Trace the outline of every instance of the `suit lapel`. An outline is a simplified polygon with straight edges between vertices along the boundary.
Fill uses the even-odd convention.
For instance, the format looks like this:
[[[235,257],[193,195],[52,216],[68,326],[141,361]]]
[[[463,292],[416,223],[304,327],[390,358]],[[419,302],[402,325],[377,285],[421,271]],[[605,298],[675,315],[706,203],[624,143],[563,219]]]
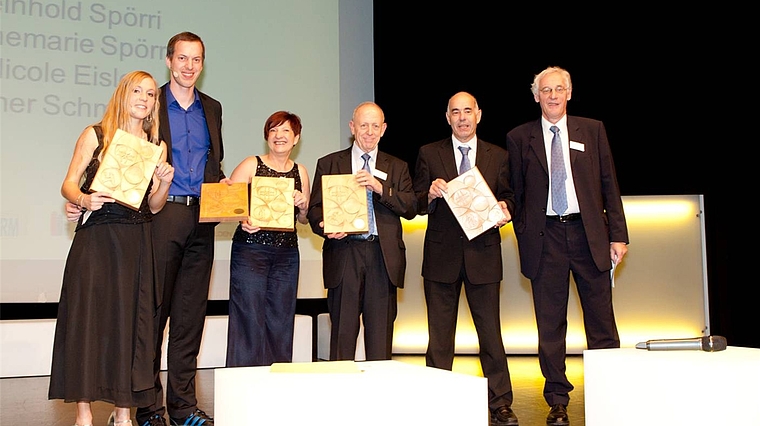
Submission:
[[[438,148],[438,153],[441,163],[444,167],[445,179],[447,182],[457,177],[458,173],[456,161],[453,150],[453,142],[450,136],[441,142]]]
[[[210,129],[215,129],[219,127],[219,125],[216,114],[213,113],[213,109],[209,101],[207,96],[202,92],[198,91],[199,98],[204,112],[204,116],[206,120],[209,131],[210,138],[215,146],[215,148],[218,147],[219,142],[216,138],[216,134]]]
[[[162,124],[159,129],[159,136],[167,144],[167,160],[171,165],[173,160],[172,155],[172,144],[169,120],[166,94],[169,89],[169,83],[165,83],[165,85],[161,87],[160,100],[159,119]]]
[[[481,173],[482,174],[491,167],[490,162],[491,157],[490,154],[490,148],[483,141],[478,138],[476,144],[477,142],[477,147],[475,163],[474,162],[473,167],[477,166]]]
[[[352,147],[349,148],[340,152],[338,158],[338,165],[337,163],[339,174],[353,174],[351,159],[351,151]]]
[[[533,126],[531,126],[529,137],[529,145],[535,154],[547,175],[549,174],[549,170],[547,160],[547,153],[545,147],[543,135],[543,130],[541,124],[541,118],[540,120],[535,121]]]
[[[568,141],[574,141],[582,143],[585,145],[585,143],[582,130],[577,122],[574,117],[568,116],[567,119],[568,137]],[[571,166],[575,161],[579,154],[579,151],[570,147],[569,152],[570,162]]]
[[[390,169],[390,162],[389,158],[384,152],[378,151],[375,167],[375,170],[380,171],[387,174]],[[378,179],[383,180],[388,180],[386,179],[380,179],[378,176]]]

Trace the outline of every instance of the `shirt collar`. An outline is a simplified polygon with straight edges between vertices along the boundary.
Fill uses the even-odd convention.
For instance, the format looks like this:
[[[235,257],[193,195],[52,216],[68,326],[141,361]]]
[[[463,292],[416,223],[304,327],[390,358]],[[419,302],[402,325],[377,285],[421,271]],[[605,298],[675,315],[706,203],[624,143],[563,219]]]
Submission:
[[[355,142],[354,142],[352,146],[352,157],[355,159],[360,159],[361,161],[362,156],[365,152],[361,150]],[[377,157],[377,154],[380,148],[376,145],[374,149],[368,153],[371,156],[370,161],[372,162],[376,161]]]
[[[469,140],[463,142],[456,138],[456,136],[452,134],[452,139],[454,146],[455,150],[456,149],[460,146],[469,146],[470,148],[474,148],[477,144],[477,136],[475,135]]]
[[[177,102],[176,98],[173,94],[171,90],[170,85],[166,85],[166,97],[167,105]],[[199,102],[199,95],[197,89],[193,89],[194,97],[194,103]]]
[[[563,117],[555,123],[549,122],[542,114],[541,120],[542,126],[544,133],[549,132],[549,134],[552,134],[550,128],[552,126],[557,126],[560,130],[560,134],[567,134],[567,115],[563,115]]]

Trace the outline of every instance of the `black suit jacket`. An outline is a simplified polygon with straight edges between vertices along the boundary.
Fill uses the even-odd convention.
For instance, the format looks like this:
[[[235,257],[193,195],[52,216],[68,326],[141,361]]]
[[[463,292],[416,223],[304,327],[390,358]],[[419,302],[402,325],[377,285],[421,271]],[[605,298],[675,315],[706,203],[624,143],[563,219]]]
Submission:
[[[211,144],[209,149],[208,158],[204,172],[204,182],[212,183],[216,183],[225,177],[221,165],[224,155],[222,135],[222,107],[220,102],[200,91],[196,89],[201,101],[205,116]],[[167,162],[173,164],[171,131],[170,130],[166,93],[169,89],[169,82],[161,87],[159,99],[160,103],[159,116],[160,121],[159,132],[159,137],[167,144]]]
[[[459,279],[463,261],[468,278],[474,284],[480,284],[501,282],[503,275],[501,247],[501,236],[498,229],[492,228],[470,241],[446,202],[443,198],[437,198],[428,205],[427,196],[431,183],[439,177],[448,182],[458,176],[452,138],[449,138],[422,146],[419,150],[415,172],[414,187],[419,208],[419,214],[428,214],[428,223],[424,241],[424,252],[422,270],[423,277],[433,281],[451,283]],[[506,202],[510,213],[514,211],[515,204],[514,195],[509,182],[509,169],[508,154],[505,149],[478,139],[475,164],[497,200]]]
[[[406,162],[378,150],[375,169],[387,173],[387,179],[378,179],[383,185],[383,195],[373,193],[373,203],[378,234],[386,269],[392,284],[403,289],[406,266],[406,252],[400,218],[413,219],[416,215],[417,208],[410,174]],[[326,155],[318,160],[313,183],[308,218],[313,232],[325,238],[323,245],[323,280],[326,288],[334,288],[340,285],[351,265],[347,265],[345,251],[350,249],[345,241],[325,237],[323,230],[319,225],[324,219],[323,214],[322,175],[352,174],[351,148]]]
[[[601,121],[581,117],[567,116],[568,140],[582,144],[583,150],[570,148],[570,162],[583,224],[591,253],[597,268],[601,271],[611,270],[610,242],[629,242],[624,212],[612,156],[604,125]],[[539,119],[519,126],[510,131],[507,136],[507,146],[510,156],[511,182],[515,192],[517,207],[513,222],[518,245],[522,273],[531,280],[537,275],[543,247],[543,236],[546,224],[547,206],[549,191],[549,171],[541,123]]]

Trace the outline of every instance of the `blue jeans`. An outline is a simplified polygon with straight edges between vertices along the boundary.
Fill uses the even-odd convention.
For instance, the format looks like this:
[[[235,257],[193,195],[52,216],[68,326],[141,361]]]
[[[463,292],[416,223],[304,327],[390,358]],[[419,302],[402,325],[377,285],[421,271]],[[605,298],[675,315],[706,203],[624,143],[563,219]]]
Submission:
[[[290,247],[285,248],[258,244],[249,244],[241,242],[232,242],[230,268],[229,317],[226,364],[229,367],[242,366],[268,366],[276,362],[292,362],[294,324],[300,261],[299,249]]]

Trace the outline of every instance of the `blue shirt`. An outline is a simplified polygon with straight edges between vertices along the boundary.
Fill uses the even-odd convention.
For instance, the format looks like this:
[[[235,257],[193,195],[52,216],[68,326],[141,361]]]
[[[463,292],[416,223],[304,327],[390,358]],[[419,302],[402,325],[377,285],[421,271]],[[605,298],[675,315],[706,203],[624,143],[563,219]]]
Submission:
[[[195,100],[185,111],[168,88],[166,95],[172,146],[172,165],[174,169],[174,177],[169,191],[169,195],[192,196],[199,196],[204,177],[204,173],[210,147],[210,138],[203,108],[197,91],[195,91]]]

